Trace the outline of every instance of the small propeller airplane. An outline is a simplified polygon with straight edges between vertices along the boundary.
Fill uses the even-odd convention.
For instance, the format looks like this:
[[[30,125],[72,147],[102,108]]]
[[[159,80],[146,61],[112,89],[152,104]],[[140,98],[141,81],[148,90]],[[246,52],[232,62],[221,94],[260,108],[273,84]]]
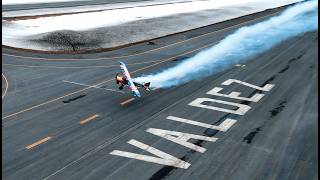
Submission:
[[[119,89],[120,90],[121,90],[125,87],[123,86],[128,86],[130,89],[133,95],[137,97],[141,97],[141,95],[137,87],[142,88],[143,88],[148,91],[150,91],[149,85],[150,87],[150,82],[145,83],[143,84],[136,82],[132,79],[128,70],[123,62],[120,62],[120,67],[122,71],[123,75],[123,77],[118,74],[120,73],[117,73],[115,79],[117,84],[120,84]]]
[[[120,86],[118,90],[105,88],[95,85],[90,85],[76,82],[65,80],[62,81],[64,82],[73,84],[87,87],[92,88],[100,89],[108,91],[116,92],[125,94],[125,92],[119,91],[119,90],[122,90],[123,90],[124,86],[128,86],[133,95],[133,96],[140,97],[141,97],[141,95],[138,89],[139,88],[143,88],[147,91],[150,91],[149,85],[150,87],[150,82],[142,84],[134,81],[131,77],[126,66],[123,62],[120,62],[120,67],[122,71],[123,75],[124,76],[120,76],[119,73],[117,73],[115,79],[117,84],[120,84]]]

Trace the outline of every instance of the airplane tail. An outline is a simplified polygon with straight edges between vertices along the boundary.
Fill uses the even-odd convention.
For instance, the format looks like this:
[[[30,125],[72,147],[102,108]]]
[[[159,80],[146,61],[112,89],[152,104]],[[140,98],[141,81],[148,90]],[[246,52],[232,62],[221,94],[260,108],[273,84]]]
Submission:
[[[144,88],[148,91],[150,91],[149,85],[150,87],[150,82],[148,82],[144,84]]]

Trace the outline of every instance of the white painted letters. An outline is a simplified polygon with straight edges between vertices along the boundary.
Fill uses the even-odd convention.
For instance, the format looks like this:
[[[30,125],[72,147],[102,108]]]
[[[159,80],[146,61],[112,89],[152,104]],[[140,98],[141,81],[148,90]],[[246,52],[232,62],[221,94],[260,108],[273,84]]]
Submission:
[[[256,89],[264,91],[269,91],[275,86],[272,84],[266,84],[264,87],[260,87],[249,83],[234,79],[229,79],[227,80],[221,84],[224,85],[229,85],[234,82],[237,83],[250,87]]]
[[[224,88],[216,87],[211,90],[207,92],[207,94],[219,96],[231,98],[236,99],[249,101],[258,102],[264,95],[265,94],[261,94],[257,93],[255,94],[250,98],[244,97],[240,97],[240,92],[232,92],[229,94],[222,94],[218,92]]]
[[[251,109],[250,106],[242,104],[230,102],[219,100],[207,98],[198,98],[196,99],[187,105],[198,107],[214,110],[229,113],[241,115],[244,115],[247,111]],[[237,110],[233,110],[222,108],[217,107],[209,105],[207,105],[201,104],[204,102],[213,102],[223,104],[230,105],[238,107],[238,109]]]
[[[187,169],[191,164],[182,160],[179,159],[171,155],[157,149],[145,144],[133,139],[127,142],[130,144],[146,151],[157,156],[159,157],[157,157],[151,156],[138,154],[134,153],[116,150],[115,150],[109,153],[112,155],[114,155],[135,159],[150,162],[164,165],[168,166],[172,166],[180,168]]]
[[[132,145],[148,152],[155,156],[138,154],[135,153],[117,150],[110,152],[111,155],[115,155],[159,164],[169,166],[180,168],[187,169],[191,164],[171,155],[157,149],[153,147],[133,139],[127,142]],[[171,141],[175,143],[186,147],[198,152],[204,153],[206,149],[195,144],[188,142],[191,139],[203,140],[206,141],[214,142],[219,138],[198,135],[181,132],[159,129],[154,128],[150,128],[146,130],[146,131],[157,136],[164,138]],[[198,98],[193,101],[188,104],[188,105],[207,109],[240,115],[243,115],[252,108],[247,105],[238,103],[219,100],[215,99],[207,98]],[[225,132],[233,126],[237,121],[233,119],[227,118],[221,123],[218,126],[187,119],[177,117],[173,116],[168,116],[166,119],[206,128],[208,128]],[[258,102],[265,94],[256,93],[251,97],[241,97],[239,92],[234,91],[228,94],[224,94],[219,92],[224,88],[216,87],[211,90],[206,93],[206,94],[230,98],[254,102]],[[221,84],[224,85],[229,85],[233,83],[237,83],[246,86],[263,91],[269,91],[275,86],[272,84],[267,84],[263,87],[259,87],[255,85],[238,80],[234,79],[228,79]],[[214,105],[216,104],[220,104],[232,106],[236,107],[236,111],[233,107],[228,108],[216,107]],[[213,105],[205,105],[204,102],[211,102]]]
[[[217,138],[211,137],[202,136],[198,135],[180,132],[153,128],[150,128],[146,130],[148,132],[161,137],[167,139],[183,146],[187,147],[191,149],[202,153],[206,151],[206,149],[202,147],[196,145],[189,142],[186,142],[190,139],[195,139],[209,141],[214,142],[218,139]]]
[[[206,128],[208,128],[225,132],[226,131],[234,124],[236,123],[236,120],[227,118],[218,126],[213,125],[205,123],[201,123],[201,122],[191,120],[177,117],[173,116],[168,116],[167,119],[184,123],[188,123],[189,124],[198,126]]]

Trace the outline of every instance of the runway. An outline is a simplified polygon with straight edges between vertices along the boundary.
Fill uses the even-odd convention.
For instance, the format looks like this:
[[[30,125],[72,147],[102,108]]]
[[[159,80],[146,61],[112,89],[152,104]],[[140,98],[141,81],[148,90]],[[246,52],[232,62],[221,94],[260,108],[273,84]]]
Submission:
[[[241,18],[170,36],[108,52],[85,54],[39,54],[2,48],[2,86],[2,153],[3,179],[108,179],[113,180],[140,179],[267,179],[318,179],[318,127],[318,85],[318,32],[311,32],[288,40],[266,52],[250,59],[246,63],[236,65],[227,70],[206,78],[168,89],[160,89],[150,92],[143,92],[140,99],[134,98],[129,94],[122,94],[66,82],[76,82],[104,88],[117,89],[114,79],[115,74],[119,71],[118,60],[125,62],[132,76],[152,73],[171,66],[196,53],[215,44],[240,27],[259,22],[277,14],[280,9]],[[187,147],[159,136],[160,129],[209,137],[205,140],[188,140],[196,145]],[[232,92],[239,92],[242,99],[229,98]],[[147,155],[126,157],[124,152]],[[159,151],[166,153],[159,162]],[[212,88],[224,88],[220,91],[213,93]],[[145,156],[158,158],[155,162]]]

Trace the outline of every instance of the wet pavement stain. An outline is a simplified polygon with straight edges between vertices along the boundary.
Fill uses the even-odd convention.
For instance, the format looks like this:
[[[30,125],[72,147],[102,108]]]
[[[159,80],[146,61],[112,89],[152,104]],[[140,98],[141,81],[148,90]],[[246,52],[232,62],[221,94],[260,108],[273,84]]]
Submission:
[[[283,73],[288,70],[290,66],[288,64],[287,66],[283,68],[283,69],[278,72],[279,74]]]
[[[281,101],[283,102],[279,103],[279,105],[275,108],[269,111],[271,115],[271,117],[274,117],[279,113],[285,108],[286,101]]]
[[[149,44],[147,45],[155,45],[157,44],[151,41],[147,43]]]
[[[64,103],[69,103],[78,99],[85,97],[87,95],[79,95],[79,96],[72,98],[69,99],[65,101],[62,102]]]
[[[255,136],[256,136],[257,133],[261,131],[261,127],[257,127],[259,128],[255,128],[255,130],[251,132],[246,136],[243,138],[242,142],[246,141],[247,144],[250,144]]]
[[[182,56],[178,57],[172,60],[173,61],[180,61],[185,60],[189,58],[189,56]]]

